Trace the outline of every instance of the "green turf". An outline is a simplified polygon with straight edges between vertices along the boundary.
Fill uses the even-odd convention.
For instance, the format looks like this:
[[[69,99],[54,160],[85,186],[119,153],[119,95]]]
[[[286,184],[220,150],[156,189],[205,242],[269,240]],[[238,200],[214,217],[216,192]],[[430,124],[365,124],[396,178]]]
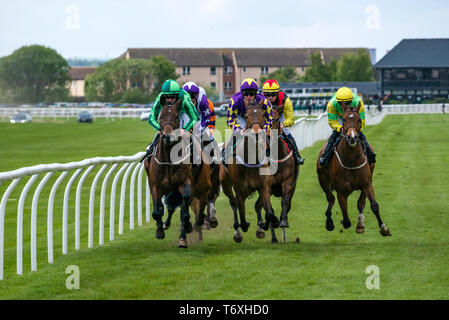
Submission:
[[[27,199],[24,216],[24,272],[22,276],[15,275],[15,213],[19,195],[13,194],[7,208],[6,233],[5,279],[0,282],[0,299],[448,299],[449,271],[448,266],[449,220],[446,215],[449,183],[448,157],[449,115],[389,115],[379,125],[366,128],[366,135],[378,154],[374,178],[374,186],[382,218],[394,236],[385,238],[379,234],[376,219],[366,206],[365,235],[355,234],[357,193],[350,196],[349,213],[354,226],[344,231],[340,224],[341,214],[337,203],[333,211],[336,228],[332,233],[324,230],[326,200],[319,186],[314,166],[322,141],[301,152],[307,161],[301,168],[298,185],[289,217],[288,243],[272,245],[269,241],[269,233],[263,241],[255,238],[256,217],[253,209],[254,199],[247,201],[248,219],[252,224],[242,243],[236,244],[232,239],[232,212],[223,193],[217,201],[219,225],[217,229],[204,232],[204,240],[199,242],[195,233],[188,236],[189,248],[184,251],[176,248],[180,213],[174,215],[172,228],[166,232],[167,238],[161,241],[155,239],[154,221],[130,231],[125,221],[125,233],[112,242],[107,241],[103,247],[98,245],[98,211],[95,217],[95,248],[87,249],[87,204],[83,200],[81,250],[74,251],[73,210],[71,205],[69,225],[69,254],[61,255],[61,200],[55,206],[55,262],[51,265],[46,262],[46,197],[39,202],[38,246],[38,272],[30,272],[29,221],[31,200]],[[109,121],[99,119],[93,124],[80,125],[73,121],[33,123],[18,126],[0,122],[0,172],[40,163],[66,162],[99,156],[132,155],[145,148],[153,133],[148,124],[137,120],[121,120]],[[365,283],[368,276],[365,271],[369,265],[378,265],[380,272],[380,290],[367,290]],[[77,265],[80,270],[80,290],[68,290],[65,285],[68,276],[65,272],[68,265]],[[279,199],[271,198],[276,212],[281,208]],[[218,128],[224,128],[224,118],[218,120]],[[0,186],[1,195],[6,186]]]

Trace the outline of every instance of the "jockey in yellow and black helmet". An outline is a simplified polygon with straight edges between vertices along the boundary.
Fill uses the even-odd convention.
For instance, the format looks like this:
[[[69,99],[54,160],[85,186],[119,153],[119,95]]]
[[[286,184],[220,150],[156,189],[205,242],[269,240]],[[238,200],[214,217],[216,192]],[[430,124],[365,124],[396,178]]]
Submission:
[[[270,79],[265,81],[263,85],[263,94],[271,104],[275,108],[280,105],[284,105],[283,112],[279,115],[281,116],[280,123],[281,132],[283,139],[288,143],[289,147],[293,152],[295,161],[298,166],[304,163],[304,159],[300,156],[298,148],[294,139],[290,132],[287,128],[294,124],[294,114],[293,105],[291,100],[282,90],[281,92],[279,84],[275,79]]]
[[[375,155],[366,139],[366,137],[362,132],[365,126],[365,108],[361,97],[353,94],[352,90],[346,87],[343,87],[338,89],[336,93],[327,104],[327,108],[328,122],[333,131],[320,158],[320,165],[323,167],[327,167],[330,158],[341,137],[342,119],[344,113],[342,105],[354,107],[356,109],[360,103],[359,113],[362,123],[361,129],[359,136],[364,151],[367,156],[369,163],[375,163],[376,161]]]

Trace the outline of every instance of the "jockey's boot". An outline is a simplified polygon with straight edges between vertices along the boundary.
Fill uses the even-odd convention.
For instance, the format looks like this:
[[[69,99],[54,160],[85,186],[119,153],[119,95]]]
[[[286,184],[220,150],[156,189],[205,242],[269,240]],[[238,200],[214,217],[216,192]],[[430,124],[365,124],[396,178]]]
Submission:
[[[319,160],[322,167],[327,167],[331,156],[336,145],[339,141],[341,137],[340,133],[339,132],[334,130],[329,138],[326,146]]]
[[[370,145],[367,141],[366,136],[361,132],[360,131],[359,136],[360,140],[365,154],[366,154],[368,161],[371,164],[376,162],[376,155],[372,150]]]
[[[305,159],[301,157],[297,146],[295,141],[293,137],[289,132],[289,134],[285,134],[283,131],[283,137],[284,139],[292,150],[293,152],[294,157],[296,165],[303,165],[305,160]]]
[[[151,143],[147,148],[145,157],[146,157],[148,161],[150,161],[152,154],[153,156],[155,146],[156,146],[159,141],[160,136],[160,132],[158,131],[154,137],[153,141]]]

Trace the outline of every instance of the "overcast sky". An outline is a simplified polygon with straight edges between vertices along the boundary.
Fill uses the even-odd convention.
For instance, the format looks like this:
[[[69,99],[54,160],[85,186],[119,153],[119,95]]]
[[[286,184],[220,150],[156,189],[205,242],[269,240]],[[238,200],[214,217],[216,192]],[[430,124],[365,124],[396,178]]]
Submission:
[[[449,38],[449,0],[407,0],[390,1],[372,0],[364,1],[340,0],[309,1],[287,0],[189,0],[185,1],[137,0],[0,0],[0,57],[11,54],[14,50],[24,45],[39,44],[53,48],[66,58],[80,57],[87,58],[115,58],[131,47],[361,47],[376,48],[378,61],[403,38]]]

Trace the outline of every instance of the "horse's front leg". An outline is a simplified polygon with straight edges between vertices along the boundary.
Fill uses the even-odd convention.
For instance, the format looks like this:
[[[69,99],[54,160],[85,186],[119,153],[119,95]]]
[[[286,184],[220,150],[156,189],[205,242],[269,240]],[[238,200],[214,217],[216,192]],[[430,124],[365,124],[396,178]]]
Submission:
[[[271,223],[273,228],[278,228],[280,223],[278,218],[275,216],[274,211],[271,205],[270,196],[271,196],[269,187],[270,186],[266,185],[261,189],[258,190],[260,199],[261,197],[262,203],[263,208],[264,206],[265,214],[265,219],[266,221],[262,228],[267,231]]]
[[[364,223],[365,218],[363,212],[366,202],[366,195],[364,191],[362,189],[359,198],[357,202],[357,206],[359,213],[358,219],[358,223],[356,228],[356,232],[362,234],[360,233],[364,233],[365,228]]]
[[[183,248],[187,248],[186,234],[192,232],[192,225],[190,221],[189,207],[192,200],[192,191],[191,184],[190,180],[187,180],[184,185],[179,186],[179,191],[182,196],[182,204],[180,217],[181,223],[181,231],[178,244],[178,247]]]
[[[265,237],[265,233],[262,227],[264,224],[261,213],[263,207],[261,197],[259,196],[255,204],[255,209],[257,216],[257,223],[258,227],[256,231],[256,237],[260,239],[262,239]]]
[[[337,196],[338,200],[342,213],[343,219],[341,222],[344,228],[346,229],[350,227],[351,226],[351,222],[348,215],[348,210],[347,201],[348,195],[337,191]]]
[[[161,240],[165,238],[165,234],[163,228],[162,215],[163,217],[164,212],[164,208],[161,195],[158,190],[156,186],[153,186],[152,191],[151,189],[153,204],[153,209],[152,216],[153,218],[156,222],[156,238]]]
[[[287,228],[289,227],[288,220],[288,214],[291,208],[291,203],[294,191],[294,189],[289,182],[285,182],[283,186],[282,191],[282,198],[281,203],[282,209],[280,219],[280,225],[278,225],[282,228]]]
[[[374,194],[374,190],[371,184],[364,190],[370,202],[371,208],[377,219],[380,230],[380,234],[383,236],[391,236],[391,232],[389,230],[383,222],[380,216],[379,210],[379,206],[375,198]]]

